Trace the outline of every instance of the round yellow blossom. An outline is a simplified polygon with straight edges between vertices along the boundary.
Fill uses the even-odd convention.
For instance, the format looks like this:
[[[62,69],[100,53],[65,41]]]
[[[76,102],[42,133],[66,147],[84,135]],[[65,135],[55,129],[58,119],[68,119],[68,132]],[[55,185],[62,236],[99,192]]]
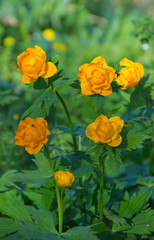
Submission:
[[[120,134],[119,134],[121,131],[124,125],[124,121],[118,116],[112,117],[109,119],[105,116],[103,114],[96,118],[96,119],[94,123],[89,124],[86,130],[86,136],[91,139],[96,143],[100,142],[101,143],[105,143],[110,146],[115,147],[121,144],[122,140],[122,138]]]
[[[54,42],[53,45],[53,49],[62,51],[66,51],[67,47],[64,43]]]
[[[98,56],[89,64],[85,64],[81,66],[80,65],[78,77],[81,82],[81,90],[82,94],[89,95],[98,94],[104,96],[106,96],[112,94],[112,89],[111,84],[114,78],[115,80],[116,76],[116,71],[111,67],[107,65],[106,61],[103,57],[99,56]]]
[[[46,40],[51,41],[55,40],[56,34],[55,36],[55,31],[53,29],[49,28],[48,28],[44,30],[43,29],[42,35],[43,33],[43,36]]]
[[[144,74],[144,68],[142,64],[138,63],[132,61],[127,59],[128,58],[125,58],[120,61],[120,66],[122,66],[124,67],[120,70],[119,75],[115,80],[118,84],[124,86],[120,89],[124,90],[128,89],[128,88],[136,86],[139,82],[143,76]]]
[[[15,39],[15,38],[11,36],[8,36],[4,38],[3,43],[5,46],[10,46],[14,45],[16,40]]]
[[[46,62],[47,58],[46,54],[43,50],[43,49],[38,46],[35,46],[35,48],[27,48],[27,50],[22,53],[17,57],[17,61],[19,68],[17,71],[23,74],[22,80],[21,81],[26,84],[29,83],[35,82],[40,76],[44,78],[48,78],[53,76],[57,71],[57,69],[55,65],[51,62]]]
[[[23,120],[21,120],[19,124],[18,129],[16,132],[15,139],[15,144],[20,146],[24,146],[26,151],[30,154],[35,154],[39,152],[42,148],[44,145],[44,144],[48,142],[48,140],[47,136],[50,135],[50,131],[48,129],[48,125],[45,119],[41,118],[32,119],[28,117]]]
[[[67,171],[63,172],[65,171],[57,171],[54,173],[57,185],[61,187],[68,187],[72,185],[74,181],[75,178],[73,174]]]

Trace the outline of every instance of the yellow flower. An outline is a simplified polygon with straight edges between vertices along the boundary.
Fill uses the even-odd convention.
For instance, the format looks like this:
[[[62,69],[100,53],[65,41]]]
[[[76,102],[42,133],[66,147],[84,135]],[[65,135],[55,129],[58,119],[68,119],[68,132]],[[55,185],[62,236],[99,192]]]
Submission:
[[[53,49],[62,51],[66,51],[67,47],[64,43],[55,42],[54,44],[53,42]]]
[[[11,36],[8,36],[4,38],[3,43],[5,46],[10,46],[14,45],[16,40],[15,39],[15,38]]]
[[[72,185],[74,181],[75,178],[73,174],[67,171],[63,172],[65,171],[57,171],[54,173],[56,182],[58,186],[63,187],[68,187]]]
[[[121,144],[122,138],[120,134],[121,130],[124,125],[124,122],[120,117],[116,116],[109,119],[105,116],[103,114],[96,118],[96,119],[94,123],[89,124],[86,130],[86,136],[91,139],[96,143],[100,142],[101,143],[105,143],[110,146],[115,147]]]
[[[125,90],[131,87],[133,87],[137,85],[140,80],[143,76],[144,74],[144,70],[143,65],[139,63],[135,63],[130,60],[129,60],[126,58],[124,58],[124,59],[120,61],[120,66],[125,66],[120,70],[119,74],[120,74],[115,80],[118,84],[124,86],[121,89]]]
[[[47,136],[50,135],[50,131],[48,129],[48,125],[45,119],[41,118],[32,119],[28,117],[23,120],[20,121],[18,129],[16,132],[15,139],[15,144],[17,145],[24,146],[26,151],[31,154],[35,154],[39,152],[42,148],[45,143],[47,143],[48,139]]]
[[[108,66],[104,58],[100,56],[98,57],[97,57],[89,64],[85,64],[81,66],[80,67],[78,76],[81,82],[81,92],[86,95],[99,94],[103,96],[106,96],[111,94],[112,93],[112,89],[111,84],[114,78],[116,78],[116,72],[112,67]]]
[[[43,49],[38,46],[35,46],[35,48],[29,48],[18,56],[17,61],[19,68],[17,71],[23,74],[22,80],[22,83],[28,83],[35,82],[40,76],[44,78],[48,78],[52,76],[57,72],[57,68],[56,67],[52,62],[46,62],[47,59],[46,54],[43,50]]]
[[[55,40],[56,34],[55,36],[55,31],[53,29],[49,28],[48,28],[44,30],[43,29],[42,35],[43,33],[43,36],[46,40],[51,41]]]

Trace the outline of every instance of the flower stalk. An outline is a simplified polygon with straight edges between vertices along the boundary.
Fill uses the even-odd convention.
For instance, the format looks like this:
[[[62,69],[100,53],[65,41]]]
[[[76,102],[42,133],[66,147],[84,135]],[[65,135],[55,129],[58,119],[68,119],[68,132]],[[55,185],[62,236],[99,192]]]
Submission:
[[[99,166],[100,182],[100,192],[99,207],[99,218],[102,223],[103,220],[103,203],[104,187],[104,164],[105,166],[104,162],[104,158],[103,160],[101,155],[99,158]]]
[[[62,194],[60,195],[59,187],[57,185],[55,180],[56,197],[57,197],[58,212],[59,218],[59,234],[63,233],[62,232],[63,222],[63,207]],[[52,160],[51,162],[49,151],[46,145],[44,145],[45,150],[47,155],[50,167],[51,172],[54,177],[54,170],[52,164]]]
[[[70,127],[72,137],[74,148],[74,150],[77,150],[78,146],[77,148],[77,143],[76,139],[75,134],[73,123],[69,112],[66,104],[64,100],[58,91],[55,91],[57,96],[58,96],[59,99],[63,107],[67,117]],[[51,79],[49,79],[49,83],[52,88],[53,90],[54,88],[54,87]]]

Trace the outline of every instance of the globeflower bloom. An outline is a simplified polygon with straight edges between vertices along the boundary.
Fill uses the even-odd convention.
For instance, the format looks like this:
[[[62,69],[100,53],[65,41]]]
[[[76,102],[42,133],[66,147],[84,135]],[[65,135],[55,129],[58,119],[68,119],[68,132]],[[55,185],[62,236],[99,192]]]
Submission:
[[[68,187],[72,185],[74,181],[75,178],[73,174],[67,171],[63,172],[65,171],[57,171],[54,173],[56,182],[58,186],[63,187]]]
[[[16,40],[15,39],[15,38],[11,36],[8,36],[4,38],[3,43],[5,46],[10,46],[14,45]]]
[[[104,58],[100,56],[98,57],[97,57],[89,64],[85,64],[81,66],[80,67],[78,76],[81,82],[81,92],[86,95],[99,94],[103,96],[106,96],[111,94],[112,93],[112,89],[111,84],[114,78],[115,79],[117,77],[116,72],[112,67],[108,66]]]
[[[51,62],[46,62],[47,59],[46,54],[43,50],[43,49],[38,46],[35,46],[35,48],[29,48],[18,56],[17,61],[19,68],[17,71],[23,74],[22,80],[22,83],[30,83],[34,82],[40,77],[46,78],[51,77],[57,72],[57,69],[55,65]]]
[[[21,120],[19,124],[18,129],[16,132],[15,139],[15,144],[17,145],[24,146],[26,151],[30,154],[35,154],[39,152],[42,148],[45,143],[47,143],[48,139],[47,136],[50,135],[50,131],[48,129],[48,125],[45,119],[41,118],[32,119],[28,117],[23,120]]]
[[[89,124],[85,132],[87,137],[91,139],[96,143],[101,142],[99,143],[104,143],[110,146],[115,147],[121,144],[122,140],[122,138],[120,134],[121,130],[124,125],[124,122],[120,117],[116,116],[109,119],[105,116],[103,114],[96,118],[96,119],[94,123]]]
[[[136,86],[142,77],[143,77],[144,73],[144,69],[142,64],[133,62],[132,61],[127,59],[128,58],[124,58],[124,59],[120,61],[120,66],[125,66],[120,70],[119,74],[121,74],[115,80],[118,84],[124,86],[121,89],[125,90],[131,87],[132,87]]]
[[[56,34],[55,36],[55,31],[53,29],[49,28],[48,28],[44,30],[43,29],[42,35],[43,33],[43,36],[46,40],[51,41],[55,40]]]

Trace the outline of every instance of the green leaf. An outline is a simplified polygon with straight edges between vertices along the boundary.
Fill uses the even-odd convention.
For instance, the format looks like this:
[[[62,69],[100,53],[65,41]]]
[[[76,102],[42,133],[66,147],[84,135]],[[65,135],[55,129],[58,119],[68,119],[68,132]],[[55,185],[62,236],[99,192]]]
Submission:
[[[38,90],[43,89],[47,89],[48,87],[47,82],[46,84],[46,80],[41,77],[40,77],[37,79],[38,80],[33,83],[33,88],[36,89],[40,89]]]
[[[147,138],[151,138],[150,136],[145,134],[141,132],[137,132],[133,129],[129,131],[127,135],[127,145],[126,150],[127,150],[131,151],[130,150],[143,147],[144,140],[149,139]]]
[[[87,164],[88,166],[88,163],[92,163],[92,161],[90,157],[91,156],[82,151],[76,151],[74,152],[73,152],[69,154],[61,156],[61,163],[63,166],[67,166],[67,167],[69,166],[75,169],[77,169],[81,167],[84,167],[87,162]]]
[[[124,217],[128,219],[130,219],[137,213],[142,210],[144,206],[145,206],[147,202],[150,197],[151,194],[148,196],[144,193],[137,194],[139,195],[137,197],[136,193],[133,194],[130,200],[129,201],[129,196],[128,192],[125,192],[123,199],[120,203],[120,205],[119,212],[120,216]]]
[[[103,222],[99,223],[98,223],[91,225],[91,227],[94,231],[99,233],[104,232],[111,232],[111,229]]]
[[[116,224],[119,225],[125,225],[127,223],[125,219],[120,216],[114,214],[110,211],[105,208],[104,209],[103,211],[105,216],[109,221],[111,221]]]
[[[154,210],[148,209],[140,213],[135,217],[132,220],[132,228],[131,228],[126,232],[129,233],[134,233],[139,235],[148,234],[152,234],[150,233],[154,232]]]
[[[108,157],[107,155],[108,158],[113,160],[114,161],[120,162],[121,164],[122,161],[120,155],[120,149],[109,147],[111,146],[105,145],[106,148],[108,152]]]
[[[26,240],[26,238],[19,232],[12,234],[1,239],[2,240]]]
[[[15,232],[19,230],[19,228],[13,220],[6,218],[0,218],[0,237],[3,237],[8,234]]]
[[[43,153],[39,152],[39,153],[35,155],[35,159],[32,159],[35,164],[37,168],[38,169],[32,170],[23,170],[22,173],[17,174],[16,179],[16,180],[20,181],[25,184],[26,184],[30,183],[36,185],[34,186],[38,187],[45,182],[49,180],[50,177],[51,179],[52,174],[50,168],[49,162],[47,158],[45,157]]]
[[[49,230],[53,233],[57,234],[58,233],[55,227],[54,221],[53,218],[52,213],[48,211],[43,208],[39,207],[39,209],[35,209],[34,207],[30,206],[26,206],[26,208],[31,216],[36,225],[38,225],[44,228],[45,229]]]
[[[18,195],[18,197],[15,192],[16,191],[10,191],[2,194],[0,194],[0,212],[3,214],[16,219],[19,220],[27,221],[31,221],[31,220],[30,216],[28,212],[25,208],[23,202],[21,198],[22,197]]]
[[[68,78],[61,78],[63,79],[56,80],[54,83],[54,88],[56,91],[61,89],[69,85],[73,82],[73,80]]]
[[[91,229],[88,225],[88,227],[75,227],[62,234],[62,236],[63,236],[65,240],[86,240],[84,239],[93,240],[98,240],[98,239],[94,234],[96,233],[92,230]]]
[[[73,83],[72,83],[68,85],[76,89],[81,89],[80,85],[80,81],[78,80],[74,80]]]
[[[50,239],[55,240],[64,240],[57,234],[55,234],[51,232],[51,231],[40,226],[33,223],[27,222],[21,222],[19,226],[20,226],[20,231],[25,238],[27,240],[52,240]]]
[[[80,177],[78,178],[82,177],[85,177],[87,179],[90,177],[94,170],[94,165],[89,165],[79,168],[74,172],[73,173],[75,177]]]
[[[146,93],[144,88],[139,86],[138,86],[131,95],[130,100],[130,105],[129,105],[132,110],[134,110],[135,108],[135,110],[141,107],[146,105],[146,99],[145,95]]]
[[[36,100],[23,114],[21,118],[23,119],[24,118],[27,116],[30,116],[32,118],[40,117],[44,117],[49,114],[49,111],[50,107],[56,104],[58,100],[56,93],[50,88],[49,88],[44,91],[43,92]]]
[[[5,191],[9,189],[7,188],[13,186],[13,182],[12,182],[14,177],[17,172],[16,170],[9,170],[1,176],[0,181],[0,191]]]
[[[24,195],[34,203],[34,205],[38,206],[42,206],[42,195],[39,193],[33,192],[27,191],[29,192],[25,191],[27,192],[23,192]]]

